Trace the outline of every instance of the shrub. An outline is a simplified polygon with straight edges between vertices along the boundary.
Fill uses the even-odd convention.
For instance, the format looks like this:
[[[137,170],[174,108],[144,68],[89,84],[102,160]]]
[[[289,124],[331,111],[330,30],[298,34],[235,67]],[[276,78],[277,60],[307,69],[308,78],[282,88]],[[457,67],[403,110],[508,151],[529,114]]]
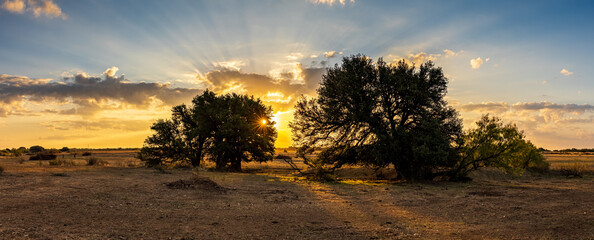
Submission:
[[[0,176],[4,171],[4,169],[1,165],[0,168]]]
[[[57,155],[51,152],[41,152],[39,153],[35,154],[37,155],[30,156],[29,160],[55,160],[57,157]]]
[[[56,159],[49,161],[49,165],[52,166],[73,166],[76,164],[71,160],[59,159]]]
[[[582,178],[584,174],[587,170],[587,167],[583,162],[575,160],[572,164],[566,165],[559,167],[559,172],[564,176],[570,178]]]
[[[70,149],[68,147],[64,147],[60,149],[60,152],[68,152]]]
[[[90,152],[85,152],[81,155],[84,156],[90,156],[93,154]]]
[[[87,165],[90,166],[103,166],[107,165],[107,161],[94,157],[90,157],[87,161]]]

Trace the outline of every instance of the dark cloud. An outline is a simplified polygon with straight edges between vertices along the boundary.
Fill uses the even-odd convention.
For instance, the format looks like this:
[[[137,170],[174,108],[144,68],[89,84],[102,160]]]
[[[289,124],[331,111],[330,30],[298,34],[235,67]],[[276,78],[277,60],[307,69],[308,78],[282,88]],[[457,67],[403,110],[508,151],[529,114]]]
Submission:
[[[488,112],[499,113],[510,111],[534,111],[547,110],[557,112],[572,112],[583,113],[587,111],[594,111],[594,106],[589,104],[559,104],[545,101],[543,102],[530,102],[518,103],[511,105],[507,103],[503,102],[490,102],[475,104],[473,103],[465,104],[458,107],[462,111]]]
[[[0,106],[0,115],[6,115],[6,111],[1,110],[7,108],[6,106],[18,104],[26,100],[40,103],[46,101],[54,101],[60,103],[68,103],[76,105],[75,109],[63,110],[59,113],[92,114],[104,108],[107,102],[113,101],[125,104],[131,105],[137,108],[144,108],[149,106],[155,100],[159,100],[166,105],[174,105],[190,99],[194,96],[199,93],[199,89],[175,88],[170,88],[169,84],[151,83],[133,83],[125,80],[123,76],[119,77],[107,74],[102,77],[91,77],[84,74],[78,74],[71,78],[65,78],[63,82],[52,82],[47,79],[31,79],[27,77],[7,75],[0,75],[0,102],[4,107]]]
[[[462,105],[458,108],[462,111],[468,111],[485,112],[500,113],[505,112],[510,110],[510,105],[506,103],[502,102],[487,102],[485,103],[480,103],[476,104],[472,103]]]
[[[101,118],[94,120],[72,120],[52,121],[41,124],[49,129],[56,130],[62,130],[66,131],[73,130],[88,130],[92,131],[103,130],[116,130],[137,131],[148,130],[153,120],[124,120],[117,118]]]
[[[541,110],[545,109],[556,110],[561,110],[570,112],[574,111],[575,112],[581,112],[590,111],[594,110],[594,106],[589,104],[584,104],[580,105],[576,104],[558,104],[544,101],[546,102],[537,102],[521,103],[517,103],[513,105],[513,109],[520,110]]]

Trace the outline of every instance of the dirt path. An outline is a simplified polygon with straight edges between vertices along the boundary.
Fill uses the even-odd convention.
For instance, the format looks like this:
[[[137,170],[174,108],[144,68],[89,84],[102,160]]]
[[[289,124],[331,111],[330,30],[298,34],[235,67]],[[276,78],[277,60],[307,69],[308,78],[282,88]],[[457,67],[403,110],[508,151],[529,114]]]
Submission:
[[[295,182],[269,175],[201,172],[198,175],[208,177],[225,189],[221,190],[204,188],[171,189],[164,184],[193,177],[190,170],[177,170],[167,175],[154,170],[138,168],[96,168],[62,173],[13,173],[0,176],[0,239],[248,239],[514,239],[594,239],[594,184],[592,179],[527,179],[462,183],[410,184],[316,183],[301,181]]]

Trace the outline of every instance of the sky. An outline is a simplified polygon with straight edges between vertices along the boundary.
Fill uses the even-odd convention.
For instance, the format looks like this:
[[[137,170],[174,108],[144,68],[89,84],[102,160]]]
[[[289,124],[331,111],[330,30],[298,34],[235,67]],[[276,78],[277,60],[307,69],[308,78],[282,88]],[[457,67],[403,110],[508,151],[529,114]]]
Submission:
[[[467,129],[482,115],[488,113],[518,126],[536,146],[549,149],[578,148],[594,148],[594,70],[591,66],[594,52],[594,1],[429,1],[319,0],[188,1],[75,0],[0,0],[0,148],[39,145],[46,147],[140,147],[151,132],[149,127],[157,119],[170,117],[171,106],[189,102],[206,88],[222,94],[231,92],[254,95],[272,107],[278,131],[277,148],[291,145],[289,124],[293,115],[293,105],[300,96],[315,97],[318,84],[326,69],[340,63],[342,58],[361,53],[375,60],[381,57],[388,62],[404,60],[416,65],[429,60],[441,67],[449,80],[447,100],[460,114]]]

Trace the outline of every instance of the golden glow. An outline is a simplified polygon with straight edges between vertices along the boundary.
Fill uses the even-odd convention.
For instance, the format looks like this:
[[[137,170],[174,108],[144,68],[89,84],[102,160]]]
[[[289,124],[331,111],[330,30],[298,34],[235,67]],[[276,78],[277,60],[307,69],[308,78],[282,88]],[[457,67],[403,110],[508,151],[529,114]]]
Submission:
[[[292,98],[291,96],[285,97],[285,95],[281,92],[277,92],[267,92],[267,94],[266,95],[262,97],[262,100],[266,102],[277,103],[287,104],[291,102]]]
[[[264,125],[268,122],[264,119],[262,119],[261,122],[262,125]]]
[[[277,129],[278,136],[276,141],[275,146],[279,148],[283,148],[288,147],[292,145],[291,135],[291,131],[289,126],[289,122],[293,119],[293,109],[288,111],[278,111],[274,113],[272,119],[275,123],[274,127]]]

